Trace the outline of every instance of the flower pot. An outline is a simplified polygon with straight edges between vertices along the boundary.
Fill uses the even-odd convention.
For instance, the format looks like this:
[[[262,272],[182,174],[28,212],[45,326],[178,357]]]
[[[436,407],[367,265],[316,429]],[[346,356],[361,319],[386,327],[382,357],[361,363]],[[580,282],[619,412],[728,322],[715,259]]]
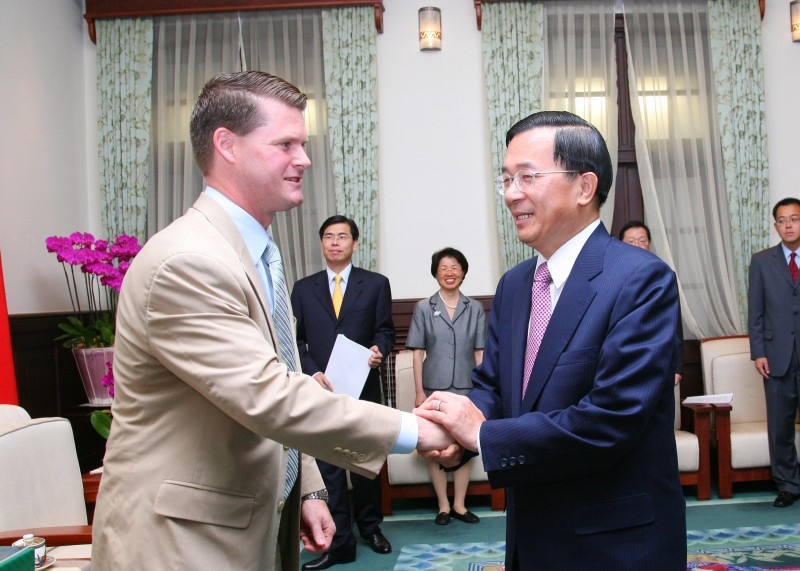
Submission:
[[[72,351],[77,364],[83,385],[91,405],[110,406],[113,400],[109,393],[108,388],[102,385],[101,380],[108,370],[106,363],[113,362],[114,347],[102,347],[98,348],[74,348]]]

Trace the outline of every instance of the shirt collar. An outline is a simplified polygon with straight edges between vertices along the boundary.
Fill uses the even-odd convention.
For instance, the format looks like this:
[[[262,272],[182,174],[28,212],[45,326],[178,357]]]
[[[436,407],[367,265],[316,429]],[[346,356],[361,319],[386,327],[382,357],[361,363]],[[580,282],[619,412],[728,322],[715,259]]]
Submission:
[[[790,258],[790,256],[793,251],[788,248],[782,241],[781,245],[784,256],[786,259],[787,263],[789,262]],[[796,260],[799,262],[800,264],[800,260]]]
[[[540,254],[537,261],[537,269],[542,263],[547,262],[555,290],[560,290],[568,277],[581,250],[591,235],[601,222],[599,218],[586,227],[564,244],[552,255],[550,259],[546,259]]]
[[[338,274],[342,277],[342,283],[345,284],[348,282],[351,271],[353,267],[351,262],[347,267]],[[328,267],[326,267],[327,274],[329,283],[333,282],[334,278],[337,273],[332,270]]]
[[[205,190],[205,194],[219,204],[223,209],[231,218],[239,231],[245,243],[254,265],[258,264],[265,250],[269,240],[272,239],[269,230],[264,228],[258,221],[224,194],[211,186],[206,186]]]

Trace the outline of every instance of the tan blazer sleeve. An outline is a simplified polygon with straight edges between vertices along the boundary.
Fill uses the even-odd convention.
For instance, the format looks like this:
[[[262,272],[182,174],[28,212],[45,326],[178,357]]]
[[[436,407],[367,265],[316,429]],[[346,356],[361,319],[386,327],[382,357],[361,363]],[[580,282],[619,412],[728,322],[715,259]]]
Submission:
[[[315,457],[367,476],[378,473],[396,439],[400,426],[400,413],[396,410],[325,391],[315,380],[301,373],[289,373],[276,354],[269,320],[239,258],[212,249],[218,244],[210,242],[207,250],[201,246],[197,251],[180,251],[163,260],[156,268],[146,300],[148,342],[153,355],[174,374],[239,423],[253,432]]]

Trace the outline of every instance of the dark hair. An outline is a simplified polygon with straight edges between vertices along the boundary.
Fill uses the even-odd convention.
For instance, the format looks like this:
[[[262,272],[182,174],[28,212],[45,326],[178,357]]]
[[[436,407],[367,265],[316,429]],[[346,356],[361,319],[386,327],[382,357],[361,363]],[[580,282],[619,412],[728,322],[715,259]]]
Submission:
[[[260,71],[249,71],[245,72],[223,73],[216,75],[206,83],[193,109],[190,120],[190,134],[195,161],[204,175],[208,174],[213,154],[213,134],[219,127],[224,127],[241,136],[246,135],[269,119],[260,114],[257,104],[259,98],[270,98],[284,103],[301,111],[305,110],[307,98],[296,86],[279,77]]]
[[[619,232],[619,239],[623,240],[626,232],[631,229],[639,228],[643,228],[646,233],[648,241],[652,241],[651,237],[651,233],[649,227],[640,220],[631,220],[625,223]]]
[[[460,251],[451,247],[447,247],[434,253],[431,259],[431,275],[435,278],[437,273],[438,267],[442,259],[446,257],[452,257],[458,262],[462,269],[465,277],[467,273],[469,266],[467,259]]]
[[[358,241],[359,237],[359,230],[355,221],[342,215],[333,215],[323,222],[319,230],[319,236],[321,240],[324,233],[327,228],[332,225],[341,223],[345,223],[349,225],[352,237],[354,241]]]
[[[777,219],[777,211],[779,207],[787,206],[792,205],[800,206],[800,199],[792,197],[787,197],[777,202],[773,208],[772,213],[773,219]]]
[[[553,160],[565,169],[581,173],[593,172],[598,178],[597,196],[600,207],[606,200],[613,181],[613,168],[606,142],[596,127],[579,116],[566,111],[541,111],[533,114],[519,121],[510,128],[506,136],[506,147],[517,134],[537,128],[551,127],[555,129]],[[574,177],[578,175],[566,175]]]

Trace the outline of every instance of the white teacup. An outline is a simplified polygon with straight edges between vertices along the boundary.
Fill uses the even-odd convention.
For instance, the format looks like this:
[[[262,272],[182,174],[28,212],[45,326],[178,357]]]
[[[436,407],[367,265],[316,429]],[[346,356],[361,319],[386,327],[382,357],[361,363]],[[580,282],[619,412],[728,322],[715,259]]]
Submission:
[[[46,542],[44,538],[36,537],[32,534],[25,534],[22,539],[16,541],[12,545],[20,547],[31,547],[34,551],[34,562],[36,567],[40,567],[46,563]]]

